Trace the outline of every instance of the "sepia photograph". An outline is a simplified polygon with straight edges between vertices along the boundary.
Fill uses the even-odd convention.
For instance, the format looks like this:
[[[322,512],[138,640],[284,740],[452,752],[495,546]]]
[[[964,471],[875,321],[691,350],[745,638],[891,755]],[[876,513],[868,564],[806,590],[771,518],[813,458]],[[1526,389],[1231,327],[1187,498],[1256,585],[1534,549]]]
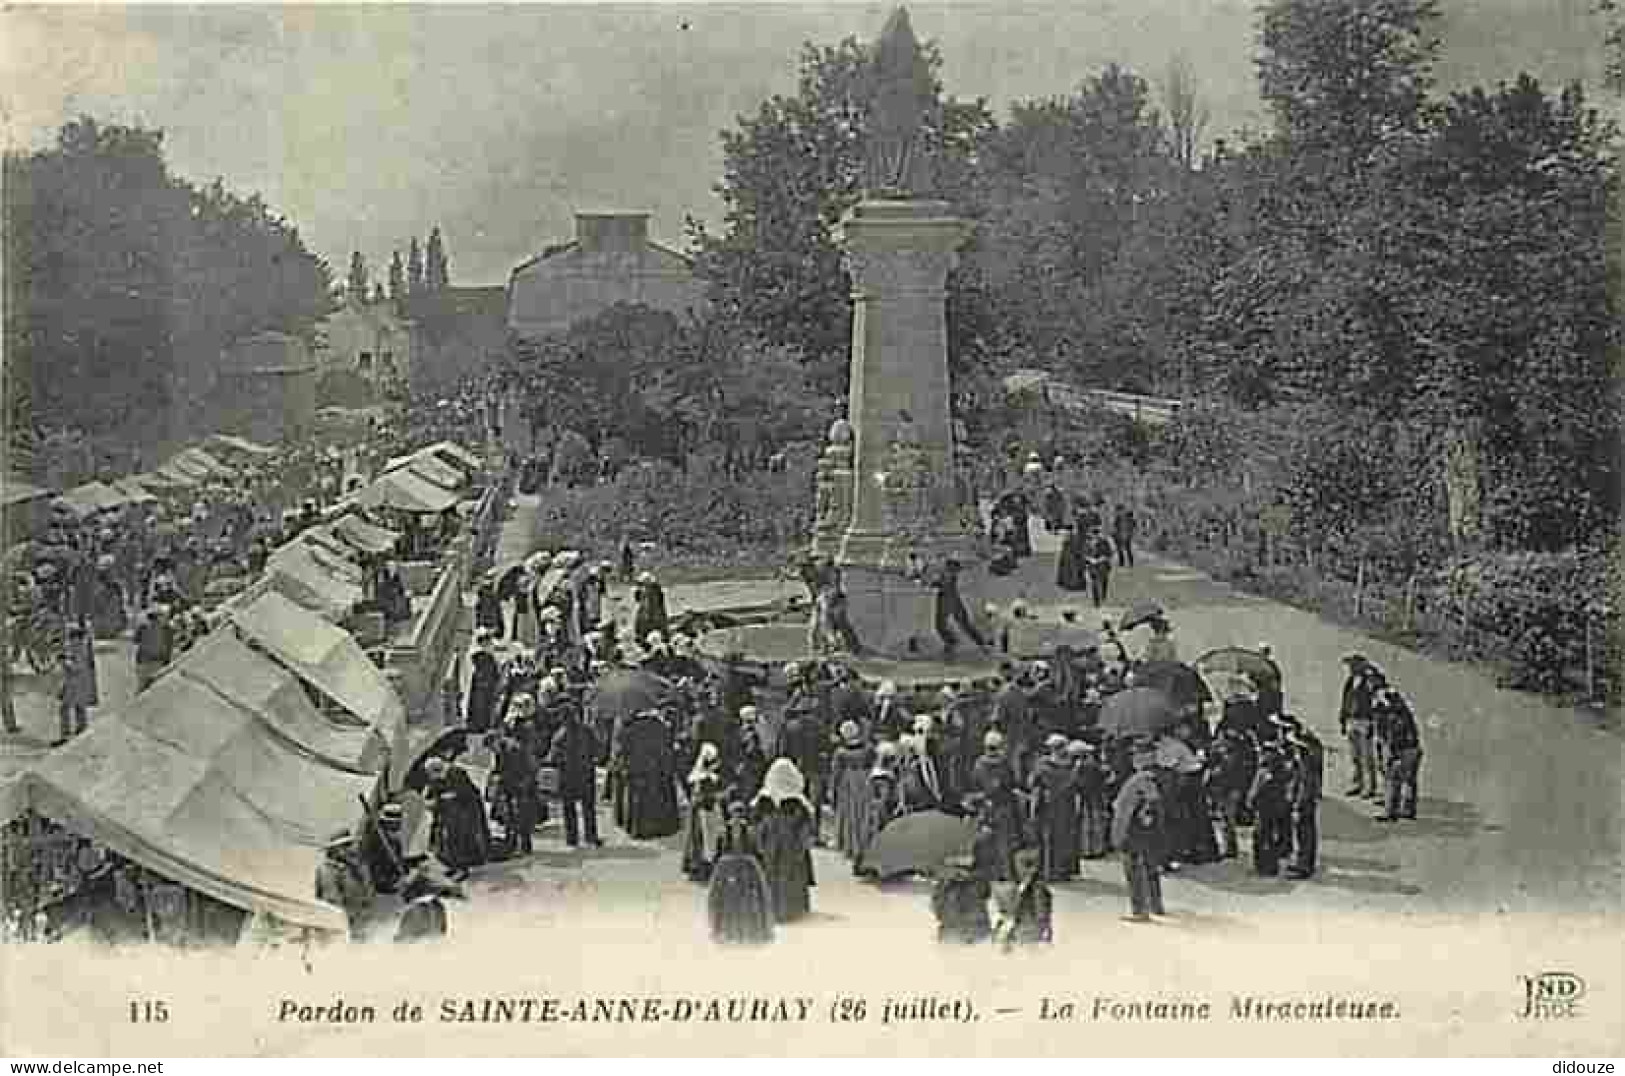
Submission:
[[[855,1057],[1615,1057],[1625,1054],[1625,406],[1624,5],[1617,0],[793,0],[749,3],[9,4],[0,9],[0,120],[4,133],[0,367],[0,1056],[20,1058]]]

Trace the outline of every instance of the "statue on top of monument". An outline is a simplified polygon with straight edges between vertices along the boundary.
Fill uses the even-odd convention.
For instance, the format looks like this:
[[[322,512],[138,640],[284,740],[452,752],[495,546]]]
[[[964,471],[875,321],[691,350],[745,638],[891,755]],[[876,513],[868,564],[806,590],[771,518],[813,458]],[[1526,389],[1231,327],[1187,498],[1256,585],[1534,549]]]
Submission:
[[[913,33],[906,11],[900,6],[891,14],[874,49],[870,71],[869,128],[863,185],[866,195],[908,199],[929,193],[933,183],[930,156],[926,146],[927,120],[936,106],[936,89],[932,73]]]

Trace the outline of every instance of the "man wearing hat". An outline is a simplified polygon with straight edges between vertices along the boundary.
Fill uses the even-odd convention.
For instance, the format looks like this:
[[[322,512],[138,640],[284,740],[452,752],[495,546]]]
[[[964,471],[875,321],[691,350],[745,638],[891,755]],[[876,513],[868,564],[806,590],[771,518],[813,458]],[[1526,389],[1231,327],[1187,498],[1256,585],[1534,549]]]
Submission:
[[[825,750],[828,743],[828,730],[818,711],[816,696],[798,691],[787,703],[780,741],[779,754],[792,760],[806,779],[806,795],[812,804],[814,844],[822,844],[821,831],[825,783]]]
[[[57,746],[87,730],[87,710],[97,702],[95,674],[90,655],[93,643],[83,623],[74,623],[67,627],[59,657],[61,682],[59,697],[60,733]]]
[[[1281,733],[1286,726],[1278,714],[1270,723],[1276,737],[1263,739],[1259,746],[1257,766],[1247,798],[1247,805],[1255,817],[1253,855],[1255,872],[1260,876],[1273,877],[1279,873],[1281,860],[1292,850],[1292,797],[1295,774],[1295,758]]]
[[[1344,794],[1376,800],[1381,798],[1381,782],[1379,778],[1375,748],[1375,717],[1372,704],[1377,681],[1377,670],[1360,653],[1350,653],[1343,659],[1348,671],[1342,691],[1339,715],[1340,730],[1348,740],[1353,770],[1351,784]]]
[[[934,590],[934,620],[935,628],[943,645],[945,658],[953,660],[958,644],[955,625],[978,647],[985,651],[989,645],[971,619],[959,588],[960,564],[958,560],[950,557],[945,561],[933,580]]]
[[[137,691],[143,691],[173,658],[174,650],[174,634],[168,622],[164,607],[155,603],[147,607],[134,632],[134,653],[137,676]]]
[[[1419,770],[1422,754],[1418,727],[1412,709],[1396,689],[1383,685],[1374,697],[1374,708],[1382,740],[1388,752],[1386,768],[1386,810],[1377,820],[1386,822],[1416,818]]]
[[[1113,803],[1111,832],[1113,845],[1121,851],[1130,897],[1130,920],[1138,922],[1150,921],[1151,916],[1165,914],[1161,890],[1160,869],[1164,853],[1164,813],[1161,794],[1156,778],[1157,754],[1149,745],[1141,745],[1133,755],[1134,773],[1123,783]]]
[[[1317,869],[1319,836],[1318,813],[1321,796],[1323,773],[1323,750],[1320,740],[1293,715],[1282,715],[1278,720],[1283,726],[1285,743],[1291,759],[1291,779],[1287,796],[1290,812],[1291,856],[1285,871],[1288,877],[1300,879],[1311,877]]]

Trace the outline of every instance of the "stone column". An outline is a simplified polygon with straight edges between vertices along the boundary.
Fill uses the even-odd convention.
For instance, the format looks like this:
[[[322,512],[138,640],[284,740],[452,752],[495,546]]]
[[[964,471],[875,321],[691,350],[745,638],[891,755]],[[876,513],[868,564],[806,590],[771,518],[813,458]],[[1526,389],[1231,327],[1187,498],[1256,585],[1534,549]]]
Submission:
[[[977,562],[974,539],[956,503],[945,307],[946,280],[969,230],[944,201],[912,200],[864,200],[842,219],[841,239],[853,281],[854,308],[849,417],[854,432],[851,513],[838,556],[854,625],[865,648],[901,656],[934,653],[939,649],[934,628],[932,590],[908,578],[910,562],[932,564],[952,555],[961,561],[967,583]]]

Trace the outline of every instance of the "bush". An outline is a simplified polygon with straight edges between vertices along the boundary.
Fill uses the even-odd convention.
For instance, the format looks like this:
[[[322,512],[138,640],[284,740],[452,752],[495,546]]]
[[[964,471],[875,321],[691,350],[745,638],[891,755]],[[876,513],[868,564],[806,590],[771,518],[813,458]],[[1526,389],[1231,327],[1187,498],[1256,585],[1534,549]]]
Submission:
[[[665,463],[646,462],[627,468],[612,482],[578,489],[543,488],[537,526],[536,542],[544,548],[583,547],[611,556],[625,536],[655,543],[662,566],[762,567],[781,563],[788,549],[808,539],[814,502],[810,459],[792,459],[784,472],[749,472],[733,481],[708,468],[691,468],[687,473]]]
[[[1498,648],[1512,664],[1511,679],[1516,686],[1557,693],[1569,689],[1573,672],[1583,674],[1587,661],[1587,622],[1591,627],[1591,660],[1595,669],[1618,669],[1619,639],[1618,581],[1620,553],[1617,542],[1611,547],[1594,547],[1555,553],[1482,554],[1453,563],[1442,574],[1436,586],[1449,613],[1471,630],[1504,641]]]

